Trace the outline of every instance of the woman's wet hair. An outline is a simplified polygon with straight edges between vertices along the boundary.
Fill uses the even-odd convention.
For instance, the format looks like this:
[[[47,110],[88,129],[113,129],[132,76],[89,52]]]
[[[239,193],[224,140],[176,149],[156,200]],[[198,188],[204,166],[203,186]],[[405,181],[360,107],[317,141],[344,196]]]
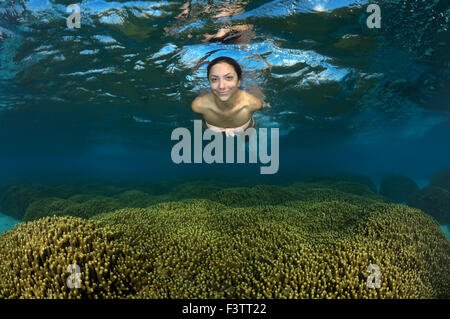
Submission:
[[[242,70],[238,62],[237,62],[233,59],[229,57],[224,56],[220,56],[220,57],[214,59],[208,64],[207,69],[207,77],[209,80],[210,71],[213,66],[218,63],[224,62],[229,64],[234,67],[235,72],[237,73],[238,79],[239,80],[241,80],[242,74]]]

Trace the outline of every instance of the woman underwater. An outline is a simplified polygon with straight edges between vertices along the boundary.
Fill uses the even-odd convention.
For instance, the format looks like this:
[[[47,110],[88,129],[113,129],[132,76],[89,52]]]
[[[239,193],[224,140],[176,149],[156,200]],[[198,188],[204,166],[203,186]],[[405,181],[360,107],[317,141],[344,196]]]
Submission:
[[[192,109],[194,112],[202,115],[204,122],[204,127],[212,130],[216,132],[223,132],[228,136],[233,136],[237,133],[245,131],[248,127],[254,127],[256,124],[252,114],[267,105],[263,101],[264,97],[260,89],[256,92],[263,96],[259,98],[254,95],[239,89],[242,77],[242,71],[240,66],[233,58],[222,56],[211,61],[207,68],[207,76],[210,84],[211,92],[197,97],[192,103]]]

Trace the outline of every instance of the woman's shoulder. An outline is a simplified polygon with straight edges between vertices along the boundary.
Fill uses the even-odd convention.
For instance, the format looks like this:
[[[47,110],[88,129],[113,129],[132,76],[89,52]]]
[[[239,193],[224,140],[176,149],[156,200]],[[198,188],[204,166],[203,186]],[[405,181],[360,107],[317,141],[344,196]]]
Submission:
[[[245,91],[241,91],[245,94],[243,94],[243,99],[245,103],[250,109],[251,111],[255,111],[260,109],[262,107],[262,103],[261,99],[250,93]]]
[[[202,113],[206,104],[207,106],[208,104],[211,99],[211,92],[208,93],[202,94],[195,98],[193,102],[192,103],[192,110],[197,113]]]

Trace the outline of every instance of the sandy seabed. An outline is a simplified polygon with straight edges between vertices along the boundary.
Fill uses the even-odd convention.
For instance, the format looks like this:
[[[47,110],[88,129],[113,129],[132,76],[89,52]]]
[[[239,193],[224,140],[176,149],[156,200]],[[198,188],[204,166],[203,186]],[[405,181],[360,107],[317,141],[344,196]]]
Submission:
[[[14,227],[14,225],[20,223],[20,221],[13,218],[7,215],[5,215],[0,212],[0,233],[1,233]]]

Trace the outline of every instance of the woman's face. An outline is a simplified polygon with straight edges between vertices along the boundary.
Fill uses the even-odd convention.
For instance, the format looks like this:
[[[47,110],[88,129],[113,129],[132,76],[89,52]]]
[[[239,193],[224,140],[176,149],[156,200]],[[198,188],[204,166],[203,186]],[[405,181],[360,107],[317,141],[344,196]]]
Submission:
[[[216,64],[211,68],[209,78],[210,86],[213,93],[222,101],[226,101],[230,99],[237,92],[240,85],[240,81],[235,71],[233,66],[227,63],[220,62]]]

